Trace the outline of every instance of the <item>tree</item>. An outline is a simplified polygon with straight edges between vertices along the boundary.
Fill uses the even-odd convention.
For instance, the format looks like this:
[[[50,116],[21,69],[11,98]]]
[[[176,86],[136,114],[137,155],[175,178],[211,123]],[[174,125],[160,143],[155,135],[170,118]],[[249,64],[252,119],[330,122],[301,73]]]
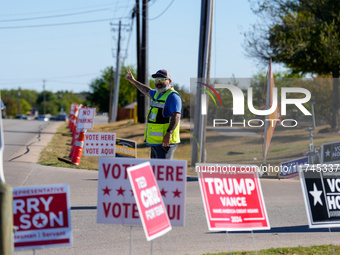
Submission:
[[[254,27],[249,33],[245,34],[246,48],[248,55],[267,62],[271,59],[275,62],[283,63],[295,73],[309,73],[321,75],[331,75],[333,78],[333,86],[332,109],[331,127],[334,129],[338,127],[337,121],[339,93],[340,39],[340,15],[338,10],[340,9],[340,1],[328,0],[269,0],[257,1],[253,4],[253,11],[258,15],[262,17],[262,22]]]
[[[107,67],[102,71],[102,75],[94,80],[90,84],[90,92],[87,98],[94,108],[95,106],[99,112],[109,112],[110,91],[111,73],[111,67]],[[130,66],[122,66],[120,74],[120,83],[118,101],[118,107],[122,107],[132,102],[130,100],[135,101],[137,97],[137,93],[136,88],[125,79],[126,75],[126,70],[129,69],[135,74],[134,68]],[[115,76],[113,72],[112,81],[114,85],[114,78]]]

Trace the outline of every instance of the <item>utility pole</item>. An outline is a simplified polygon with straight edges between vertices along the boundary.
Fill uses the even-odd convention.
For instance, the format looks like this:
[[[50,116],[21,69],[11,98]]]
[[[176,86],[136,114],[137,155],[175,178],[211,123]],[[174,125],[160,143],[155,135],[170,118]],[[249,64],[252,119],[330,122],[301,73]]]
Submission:
[[[5,255],[10,255],[14,254],[13,233],[13,191],[12,187],[5,182],[4,170],[3,165],[4,141],[3,127],[2,120],[2,115],[0,115],[0,254]]]
[[[137,80],[146,85],[149,85],[148,78],[148,0],[143,0],[142,11],[142,35],[140,29],[140,8],[139,1],[141,0],[136,0],[136,15],[137,23],[136,21],[137,30],[136,28],[137,34]],[[148,97],[147,97],[142,93],[138,90],[137,91],[138,118],[138,123],[145,123],[145,119],[147,110],[148,100],[147,102]],[[142,43],[139,42],[142,38]]]
[[[45,116],[46,112],[46,99],[45,84],[45,80],[43,80],[43,113]]]
[[[211,42],[212,38],[212,34],[213,12],[214,0],[202,0],[201,3],[200,37],[199,44],[198,65],[198,69],[197,80],[198,82],[209,83],[210,76]],[[204,86],[197,82],[196,98],[195,105],[195,115],[194,132],[194,136],[197,137],[199,144],[199,160],[198,155],[197,147],[195,143],[193,143],[191,159],[191,165],[194,166],[196,162],[206,162],[205,145],[205,138],[206,123],[207,119],[205,114],[202,114],[202,107],[205,107],[207,113],[208,105],[206,93],[202,90],[198,89]],[[202,104],[206,104],[203,106]]]
[[[111,123],[112,121],[112,109],[113,93],[113,68],[111,65],[110,72],[110,95],[109,99],[110,97],[109,104],[109,112],[108,123]]]
[[[120,49],[121,31],[121,21],[119,21],[118,36],[118,42],[116,60],[116,64],[115,83],[113,97],[112,110],[111,122],[115,122],[117,121],[118,103],[119,88],[120,76]]]
[[[20,102],[21,90],[19,86],[17,93],[17,114],[21,114]]]

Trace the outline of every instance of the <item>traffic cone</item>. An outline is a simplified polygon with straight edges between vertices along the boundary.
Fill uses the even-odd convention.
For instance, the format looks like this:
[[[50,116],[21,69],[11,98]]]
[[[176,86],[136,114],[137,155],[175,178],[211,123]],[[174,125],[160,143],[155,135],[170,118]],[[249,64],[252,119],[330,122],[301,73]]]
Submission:
[[[78,165],[79,165],[83,149],[85,137],[85,130],[83,129],[79,132],[79,136],[76,140],[75,143],[74,152],[71,160],[73,164]]]
[[[69,155],[68,158],[72,159],[75,149],[75,142],[76,140],[79,136],[79,132],[74,132],[73,138],[71,144],[71,150]]]

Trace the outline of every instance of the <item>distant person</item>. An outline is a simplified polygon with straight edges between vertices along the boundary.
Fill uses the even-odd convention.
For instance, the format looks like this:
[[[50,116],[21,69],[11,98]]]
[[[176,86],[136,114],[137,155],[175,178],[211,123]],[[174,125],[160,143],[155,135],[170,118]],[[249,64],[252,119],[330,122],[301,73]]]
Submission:
[[[174,90],[171,85],[171,78],[170,73],[166,70],[162,69],[151,75],[155,80],[155,89],[151,89],[150,87],[143,84],[135,79],[130,70],[127,71],[126,79],[138,88],[141,93],[151,98],[151,101],[147,116],[147,121],[145,133],[145,140],[148,146],[151,146],[151,151],[150,158],[167,159],[172,159],[175,151],[180,141],[180,133],[179,135],[182,103],[181,98],[177,91]]]

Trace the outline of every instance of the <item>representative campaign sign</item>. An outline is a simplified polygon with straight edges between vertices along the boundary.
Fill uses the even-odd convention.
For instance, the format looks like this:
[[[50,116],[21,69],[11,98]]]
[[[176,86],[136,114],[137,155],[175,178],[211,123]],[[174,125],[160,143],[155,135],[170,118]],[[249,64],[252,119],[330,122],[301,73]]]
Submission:
[[[258,176],[258,167],[253,165],[228,165],[206,164],[196,164],[196,170],[198,174],[200,187],[204,206],[209,230],[214,231],[224,230],[229,231],[257,230],[270,229],[265,204],[263,198],[262,191]]]
[[[129,168],[127,170],[134,197],[136,201],[140,217],[141,218],[145,234],[148,241],[152,240],[158,237],[163,235],[171,230],[171,225],[158,187],[151,167],[150,162],[146,162]]]
[[[13,188],[13,218],[15,230],[14,235],[14,245],[15,249],[34,249],[39,248],[72,245],[71,221],[69,197],[69,189],[68,185],[65,184],[61,185],[55,185]]]
[[[99,157],[98,178],[97,223],[114,224],[119,224],[140,225],[142,224],[135,199],[133,190],[130,184],[128,177],[127,169],[132,166],[147,162],[150,162],[156,180],[169,218],[172,226],[184,226],[185,210],[184,209],[185,201],[186,185],[187,161],[183,160],[142,159],[120,158],[115,158]]]
[[[340,143],[339,141],[337,142],[327,143],[322,145],[322,162],[325,163],[340,162]]]
[[[340,165],[322,164],[315,165],[303,166],[299,172],[300,174],[300,181],[304,197],[308,220],[310,228],[321,228],[340,227]]]
[[[82,129],[91,130],[93,129],[95,112],[95,108],[81,108],[79,111],[79,113],[77,121],[77,129]]]
[[[116,157],[124,157],[133,158],[137,158],[137,143],[134,141],[129,140],[120,138],[116,138]]]
[[[114,157],[115,155],[116,138],[116,134],[114,133],[86,133],[85,136],[85,150],[84,155],[87,156],[109,156]]]
[[[305,157],[297,159],[290,161],[284,162],[280,164],[280,176],[286,177],[287,179],[292,178],[299,176],[298,170],[298,166],[301,166],[305,164],[308,164],[308,157]]]

